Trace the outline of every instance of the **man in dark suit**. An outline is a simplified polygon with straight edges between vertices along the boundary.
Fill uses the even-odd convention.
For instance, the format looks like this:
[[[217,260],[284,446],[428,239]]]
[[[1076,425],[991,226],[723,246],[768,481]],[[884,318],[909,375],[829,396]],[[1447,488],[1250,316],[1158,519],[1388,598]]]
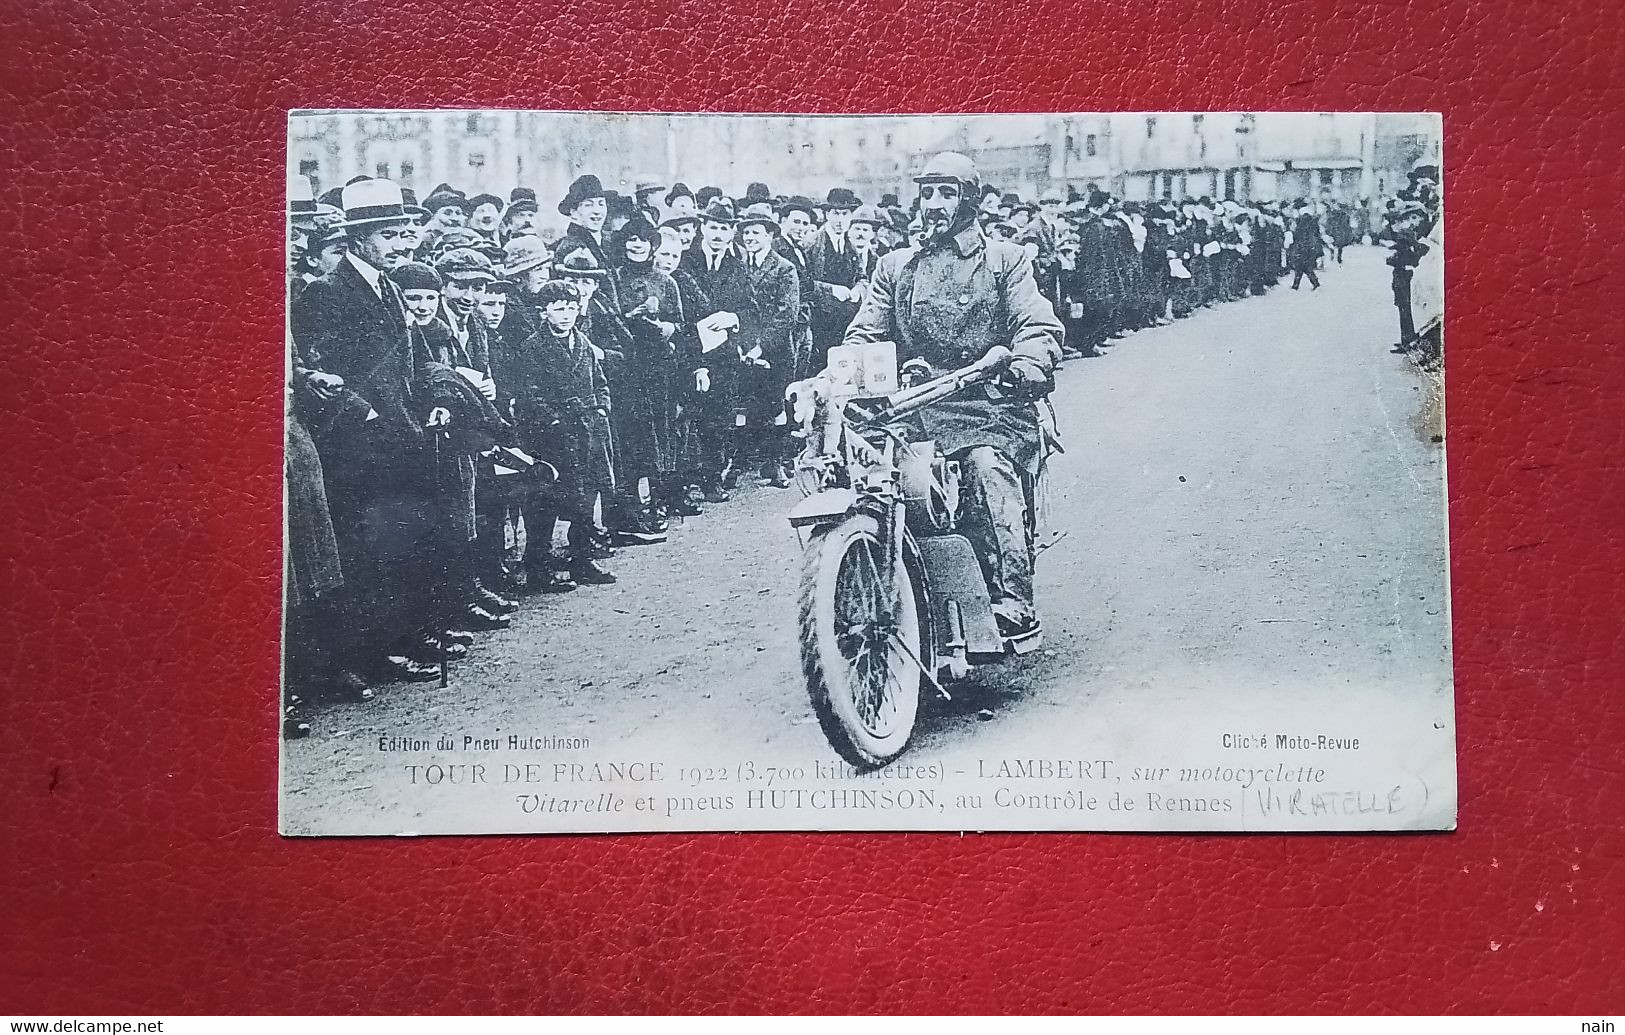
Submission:
[[[807,247],[817,233],[815,204],[808,198],[797,196],[788,199],[779,209],[779,236],[774,244],[775,251],[789,262],[796,272],[800,296],[800,303],[794,335],[795,355],[790,374],[794,381],[817,371],[811,369],[812,361],[811,316],[815,295],[809,264],[810,258]]]
[[[747,209],[741,216],[737,231],[749,292],[749,306],[740,313],[739,350],[744,359],[744,407],[747,419],[737,465],[742,469],[752,462],[760,464],[760,475],[778,488],[791,484],[786,467],[790,443],[784,393],[794,374],[796,322],[800,312],[801,292],[794,266],[774,249],[779,223],[770,205],[762,202]]]
[[[605,247],[605,224],[608,217],[608,192],[603,188],[599,179],[593,175],[584,175],[575,180],[557,207],[560,214],[570,219],[564,234],[556,246],[555,258],[582,246],[590,250],[599,268],[607,269],[610,265]]]
[[[369,179],[345,187],[342,197],[350,243],[346,257],[332,273],[308,284],[290,308],[290,325],[303,363],[327,395],[326,403],[311,421],[322,458],[335,535],[346,576],[351,639],[346,647],[355,657],[367,659],[380,679],[435,679],[435,669],[411,660],[404,649],[430,622],[426,569],[434,536],[433,486],[418,401],[413,396],[413,356],[402,296],[385,272],[405,262],[413,242],[399,187],[388,180]]]
[[[859,300],[852,290],[855,279],[852,250],[846,238],[850,217],[860,206],[858,197],[847,188],[834,188],[828,193],[825,207],[826,223],[809,250],[809,274],[815,283],[811,324],[813,348],[811,366],[815,369],[823,369],[829,348],[839,344],[846,328],[856,313]]]
[[[724,502],[729,498],[721,480],[733,451],[736,429],[746,424],[746,416],[738,407],[738,384],[742,361],[736,330],[729,339],[715,345],[715,337],[700,330],[720,314],[741,315],[750,305],[750,284],[734,245],[736,216],[730,203],[714,197],[702,213],[699,238],[684,256],[680,267],[691,275],[699,292],[707,299],[706,311],[688,315],[695,322],[699,354],[691,359],[695,387],[700,401],[696,407],[694,429],[698,441],[693,462],[707,501]]]

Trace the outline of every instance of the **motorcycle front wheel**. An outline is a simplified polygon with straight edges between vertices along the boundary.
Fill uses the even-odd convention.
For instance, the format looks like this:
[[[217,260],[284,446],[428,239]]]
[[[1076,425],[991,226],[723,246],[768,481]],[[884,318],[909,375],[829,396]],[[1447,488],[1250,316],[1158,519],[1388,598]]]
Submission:
[[[919,615],[912,582],[904,564],[895,564],[896,592],[887,594],[879,583],[884,551],[874,519],[853,515],[816,533],[805,548],[799,597],[800,654],[811,703],[827,739],[842,759],[863,770],[886,764],[902,753],[910,740],[918,713],[921,683]]]

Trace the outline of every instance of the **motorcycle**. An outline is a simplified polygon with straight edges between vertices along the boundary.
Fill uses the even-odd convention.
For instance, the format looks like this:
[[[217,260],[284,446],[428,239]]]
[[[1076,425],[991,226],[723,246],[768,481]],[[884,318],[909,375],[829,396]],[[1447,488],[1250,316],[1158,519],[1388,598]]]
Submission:
[[[796,463],[795,481],[803,495],[787,518],[803,544],[798,606],[801,663],[813,709],[830,744],[849,764],[866,769],[885,765],[905,751],[914,730],[924,686],[951,700],[946,685],[964,678],[973,666],[1038,649],[1042,637],[1005,640],[995,619],[983,571],[970,541],[959,532],[960,463],[943,455],[933,440],[911,441],[910,415],[971,387],[1000,379],[1012,352],[1001,345],[971,365],[909,385],[882,397],[863,397],[827,374],[792,385],[788,393],[807,441]]]

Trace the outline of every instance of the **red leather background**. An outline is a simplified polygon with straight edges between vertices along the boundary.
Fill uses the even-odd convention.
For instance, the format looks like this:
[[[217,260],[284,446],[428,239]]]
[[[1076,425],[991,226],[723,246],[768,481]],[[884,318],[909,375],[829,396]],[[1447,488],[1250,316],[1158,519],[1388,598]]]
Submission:
[[[1625,487],[1625,323],[1620,314],[1624,26],[1612,2],[1119,3],[782,4],[468,3],[87,4],[52,1],[0,9],[0,238],[5,338],[3,718],[0,722],[0,1011],[78,1012],[1083,1010],[1096,1011],[1607,1011],[1625,1010],[1625,686]],[[1450,224],[1449,449],[1462,829],[1442,836],[679,836],[283,841],[275,833],[284,137],[289,106],[480,106],[766,111],[1330,109],[1443,110]]]

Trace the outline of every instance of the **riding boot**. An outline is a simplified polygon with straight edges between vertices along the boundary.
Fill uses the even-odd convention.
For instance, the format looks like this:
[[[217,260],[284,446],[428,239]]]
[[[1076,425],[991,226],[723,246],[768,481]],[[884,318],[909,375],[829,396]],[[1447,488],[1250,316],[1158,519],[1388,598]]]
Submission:
[[[980,446],[963,453],[962,472],[961,528],[981,561],[995,615],[1019,626],[1035,623],[1033,552],[1021,475],[1012,459],[991,447]]]

